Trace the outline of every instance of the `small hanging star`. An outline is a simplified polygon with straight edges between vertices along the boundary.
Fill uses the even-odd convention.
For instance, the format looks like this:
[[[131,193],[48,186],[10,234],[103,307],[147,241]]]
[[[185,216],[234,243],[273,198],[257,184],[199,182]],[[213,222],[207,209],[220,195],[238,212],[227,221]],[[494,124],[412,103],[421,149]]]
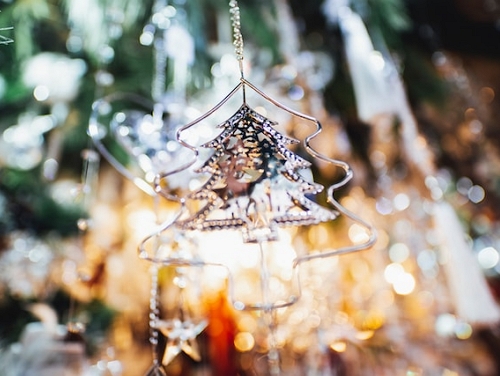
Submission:
[[[193,322],[190,320],[182,321],[177,318],[169,320],[158,320],[156,327],[164,336],[168,338],[165,351],[162,360],[162,364],[166,366],[182,351],[196,361],[200,361],[201,357],[196,339],[196,337],[207,327],[207,321],[203,320],[198,323]]]

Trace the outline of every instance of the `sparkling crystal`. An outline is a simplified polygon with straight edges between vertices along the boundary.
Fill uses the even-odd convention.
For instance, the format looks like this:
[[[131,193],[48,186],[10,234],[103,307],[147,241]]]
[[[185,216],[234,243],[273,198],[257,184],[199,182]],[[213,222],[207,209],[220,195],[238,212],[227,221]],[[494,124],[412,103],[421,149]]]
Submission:
[[[213,155],[195,172],[209,175],[204,184],[197,190],[190,194],[189,199],[201,202],[201,209],[179,224],[186,230],[200,230],[205,231],[240,228],[246,242],[255,242],[277,240],[277,226],[295,226],[315,224],[335,219],[339,213],[322,207],[306,196],[317,194],[323,190],[323,186],[309,181],[304,177],[311,175],[306,171],[312,164],[287,148],[299,141],[283,135],[274,128],[275,123],[244,104],[234,115],[218,126],[223,130],[217,137],[201,146],[214,149]]]

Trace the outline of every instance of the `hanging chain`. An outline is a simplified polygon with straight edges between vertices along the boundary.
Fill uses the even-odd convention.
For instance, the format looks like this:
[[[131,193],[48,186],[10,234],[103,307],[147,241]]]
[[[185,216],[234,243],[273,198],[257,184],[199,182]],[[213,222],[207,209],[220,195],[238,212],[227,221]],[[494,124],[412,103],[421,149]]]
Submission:
[[[233,31],[233,44],[235,48],[235,52],[237,60],[239,61],[241,77],[243,78],[243,39],[241,31],[241,24],[240,9],[237,0],[230,0],[229,4]]]
[[[158,351],[158,346],[159,332],[157,328],[157,322],[159,318],[160,313],[159,304],[159,283],[158,278],[159,266],[154,263],[151,267],[151,280],[150,301],[149,324],[150,332],[150,336],[149,340],[152,346],[153,358],[153,366],[159,366]]]

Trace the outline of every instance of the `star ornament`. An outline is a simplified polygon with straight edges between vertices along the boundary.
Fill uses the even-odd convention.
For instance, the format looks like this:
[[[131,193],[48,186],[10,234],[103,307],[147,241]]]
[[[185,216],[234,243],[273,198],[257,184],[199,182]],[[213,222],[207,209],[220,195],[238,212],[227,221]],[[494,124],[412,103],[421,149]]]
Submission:
[[[147,372],[145,376],[167,376],[166,372],[162,369],[161,365],[160,365],[156,363],[151,366],[151,367]]]
[[[207,327],[207,321],[203,320],[197,323],[190,320],[182,321],[177,318],[169,320],[158,320],[155,327],[168,339],[161,363],[166,366],[171,363],[176,356],[180,353],[183,352],[195,361],[200,361],[201,357],[197,341],[196,340],[197,336]]]

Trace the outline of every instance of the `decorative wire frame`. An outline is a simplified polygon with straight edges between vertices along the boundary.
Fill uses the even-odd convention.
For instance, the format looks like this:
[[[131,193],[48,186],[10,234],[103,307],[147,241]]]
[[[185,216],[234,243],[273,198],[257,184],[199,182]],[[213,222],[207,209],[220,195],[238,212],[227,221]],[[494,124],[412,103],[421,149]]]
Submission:
[[[114,93],[98,99],[92,104],[92,108],[89,120],[88,133],[92,140],[96,148],[99,152],[112,166],[112,167],[127,179],[134,183],[140,190],[150,196],[155,197],[156,193],[151,185],[142,178],[133,173],[122,164],[108,149],[101,140],[106,136],[107,131],[100,122],[99,119],[103,112],[109,112],[112,102],[120,100],[127,100],[144,108],[153,108],[152,102],[138,95],[130,93]]]
[[[108,114],[113,103],[119,101],[128,101],[129,103],[152,112],[153,119],[163,122],[162,118],[165,113],[164,106],[136,94],[123,92],[116,92],[100,98],[94,101],[89,119],[88,134],[92,140],[94,145],[101,155],[109,162],[112,167],[128,180],[132,182],[142,191],[151,197],[155,197],[159,194],[171,201],[180,201],[180,197],[164,190],[160,193],[158,184],[149,183],[143,178],[134,173],[116,158],[103,142],[107,132],[106,127],[100,123],[100,117],[104,113]],[[193,158],[163,174],[170,175],[175,174],[185,170],[197,161],[193,155]],[[159,173],[155,173],[155,181]]]
[[[143,192],[152,198],[157,209],[159,196],[152,185],[148,183],[144,177],[128,168],[116,158],[103,142],[108,130],[106,125],[102,123],[100,117],[112,115],[112,105],[117,102],[124,101],[144,111],[145,116],[151,109],[153,118],[161,122],[165,112],[162,105],[153,102],[141,96],[130,93],[114,93],[98,99],[93,104],[88,129],[88,133],[92,140],[95,147],[114,169],[130,181]],[[152,365],[146,372],[146,376],[162,376],[166,375],[160,356],[160,349],[159,345],[160,331],[158,325],[160,321],[159,283],[158,276],[159,269],[166,264],[159,261],[158,257],[144,257],[140,252],[139,257],[150,262],[151,284],[149,310],[149,338],[152,354]],[[193,262],[178,260],[169,264],[175,266],[202,265]],[[181,202],[182,200],[173,194],[162,195],[172,201]],[[155,243],[154,248],[156,253],[160,246],[160,236],[154,236]],[[174,214],[174,219],[182,213],[182,206],[178,214]],[[185,168],[181,167],[173,172],[181,171]],[[164,224],[158,227],[163,228]]]
[[[338,212],[358,224],[367,231],[368,237],[366,241],[362,243],[349,245],[321,253],[309,254],[297,256],[292,265],[295,270],[300,264],[314,259],[331,257],[366,249],[373,245],[376,240],[376,232],[374,227],[341,205],[334,197],[334,192],[346,185],[353,178],[353,171],[347,163],[327,157],[315,150],[311,145],[311,141],[321,133],[322,127],[319,121],[313,117],[291,109],[267,95],[244,77],[243,64],[243,39],[241,35],[241,29],[239,8],[236,0],[230,0],[229,4],[232,17],[232,21],[235,50],[241,73],[240,82],[220,102],[207,112],[193,121],[179,128],[176,133],[176,139],[183,146],[192,151],[194,157],[181,168],[171,171],[158,174],[155,179],[155,191],[165,197],[179,201],[183,208],[174,219],[163,225],[158,231],[163,231],[170,227],[178,225],[186,207],[186,198],[173,197],[163,189],[162,182],[183,169],[189,167],[197,161],[200,154],[199,147],[191,145],[183,139],[184,132],[211,116],[232,98],[239,91],[243,91],[243,104],[247,105],[245,89],[248,87],[267,101],[282,110],[292,115],[315,125],[315,131],[304,139],[303,145],[308,154],[317,159],[335,166],[342,170],[344,175],[340,181],[328,187],[327,192],[327,202],[333,206]],[[252,304],[245,304],[234,299],[231,273],[229,273],[229,290],[233,304],[237,309],[246,310],[267,310],[290,306],[300,298],[300,282],[298,283],[299,289],[299,296],[291,296],[289,300],[276,303]],[[155,233],[142,242],[139,247],[139,254],[144,258],[152,260],[145,250],[145,243],[151,239]],[[179,260],[164,260],[161,262],[179,262]],[[224,264],[208,264],[227,268]]]
[[[98,119],[101,108],[113,100],[123,98],[129,95],[115,94],[99,99],[93,104],[89,127],[89,134],[98,150],[110,163],[118,171],[144,192],[153,197],[161,196],[180,204],[180,208],[173,217],[158,226],[156,230],[139,244],[138,249],[139,258],[151,262],[156,269],[160,265],[185,266],[214,266],[223,268],[227,271],[229,292],[229,297],[236,310],[260,310],[266,313],[273,323],[272,314],[276,309],[291,306],[301,297],[300,277],[297,271],[299,265],[314,259],[331,257],[367,249],[376,242],[376,232],[374,227],[341,205],[334,197],[334,193],[348,183],[353,178],[353,171],[347,163],[327,157],[315,150],[311,145],[312,140],[322,132],[322,126],[316,118],[291,109],[267,95],[244,77],[243,64],[243,42],[239,8],[236,0],[230,0],[229,4],[232,22],[235,51],[241,75],[239,83],[213,108],[193,121],[177,129],[175,136],[177,142],[192,152],[192,158],[171,170],[157,173],[152,186],[143,179],[133,174],[118,161],[106,148],[101,141],[103,136]],[[154,251],[148,251],[146,244],[152,240],[158,241],[162,232],[172,229],[182,231],[183,227],[179,225],[188,212],[186,197],[181,197],[165,189],[165,182],[176,174],[184,171],[192,166],[198,161],[200,153],[199,147],[191,145],[183,139],[184,132],[211,116],[241,90],[243,94],[243,105],[247,106],[246,88],[249,88],[265,100],[280,109],[293,116],[315,125],[315,130],[303,140],[303,147],[311,157],[339,168],[343,173],[342,179],[337,183],[330,185],[327,190],[327,202],[339,213],[349,218],[367,231],[368,239],[362,243],[348,245],[324,252],[297,256],[293,262],[294,277],[298,288],[297,294],[283,300],[271,302],[263,298],[264,302],[255,303],[245,303],[235,298],[233,277],[228,267],[220,263],[206,262],[200,259],[187,259],[175,257],[164,257],[156,254],[157,246],[153,247]],[[151,340],[154,350],[153,365],[147,375],[163,375],[164,372],[157,356],[157,340],[158,332],[153,322]],[[150,306],[150,320],[158,320],[158,282],[153,275],[153,283]],[[273,346],[270,352],[269,360],[273,374],[280,373],[275,363],[276,350]],[[133,95],[128,98],[144,106],[151,106],[142,98]],[[267,284],[264,276],[261,283],[265,291]],[[266,268],[265,262],[261,256],[261,267]],[[261,242],[257,240],[262,255],[263,251]]]

